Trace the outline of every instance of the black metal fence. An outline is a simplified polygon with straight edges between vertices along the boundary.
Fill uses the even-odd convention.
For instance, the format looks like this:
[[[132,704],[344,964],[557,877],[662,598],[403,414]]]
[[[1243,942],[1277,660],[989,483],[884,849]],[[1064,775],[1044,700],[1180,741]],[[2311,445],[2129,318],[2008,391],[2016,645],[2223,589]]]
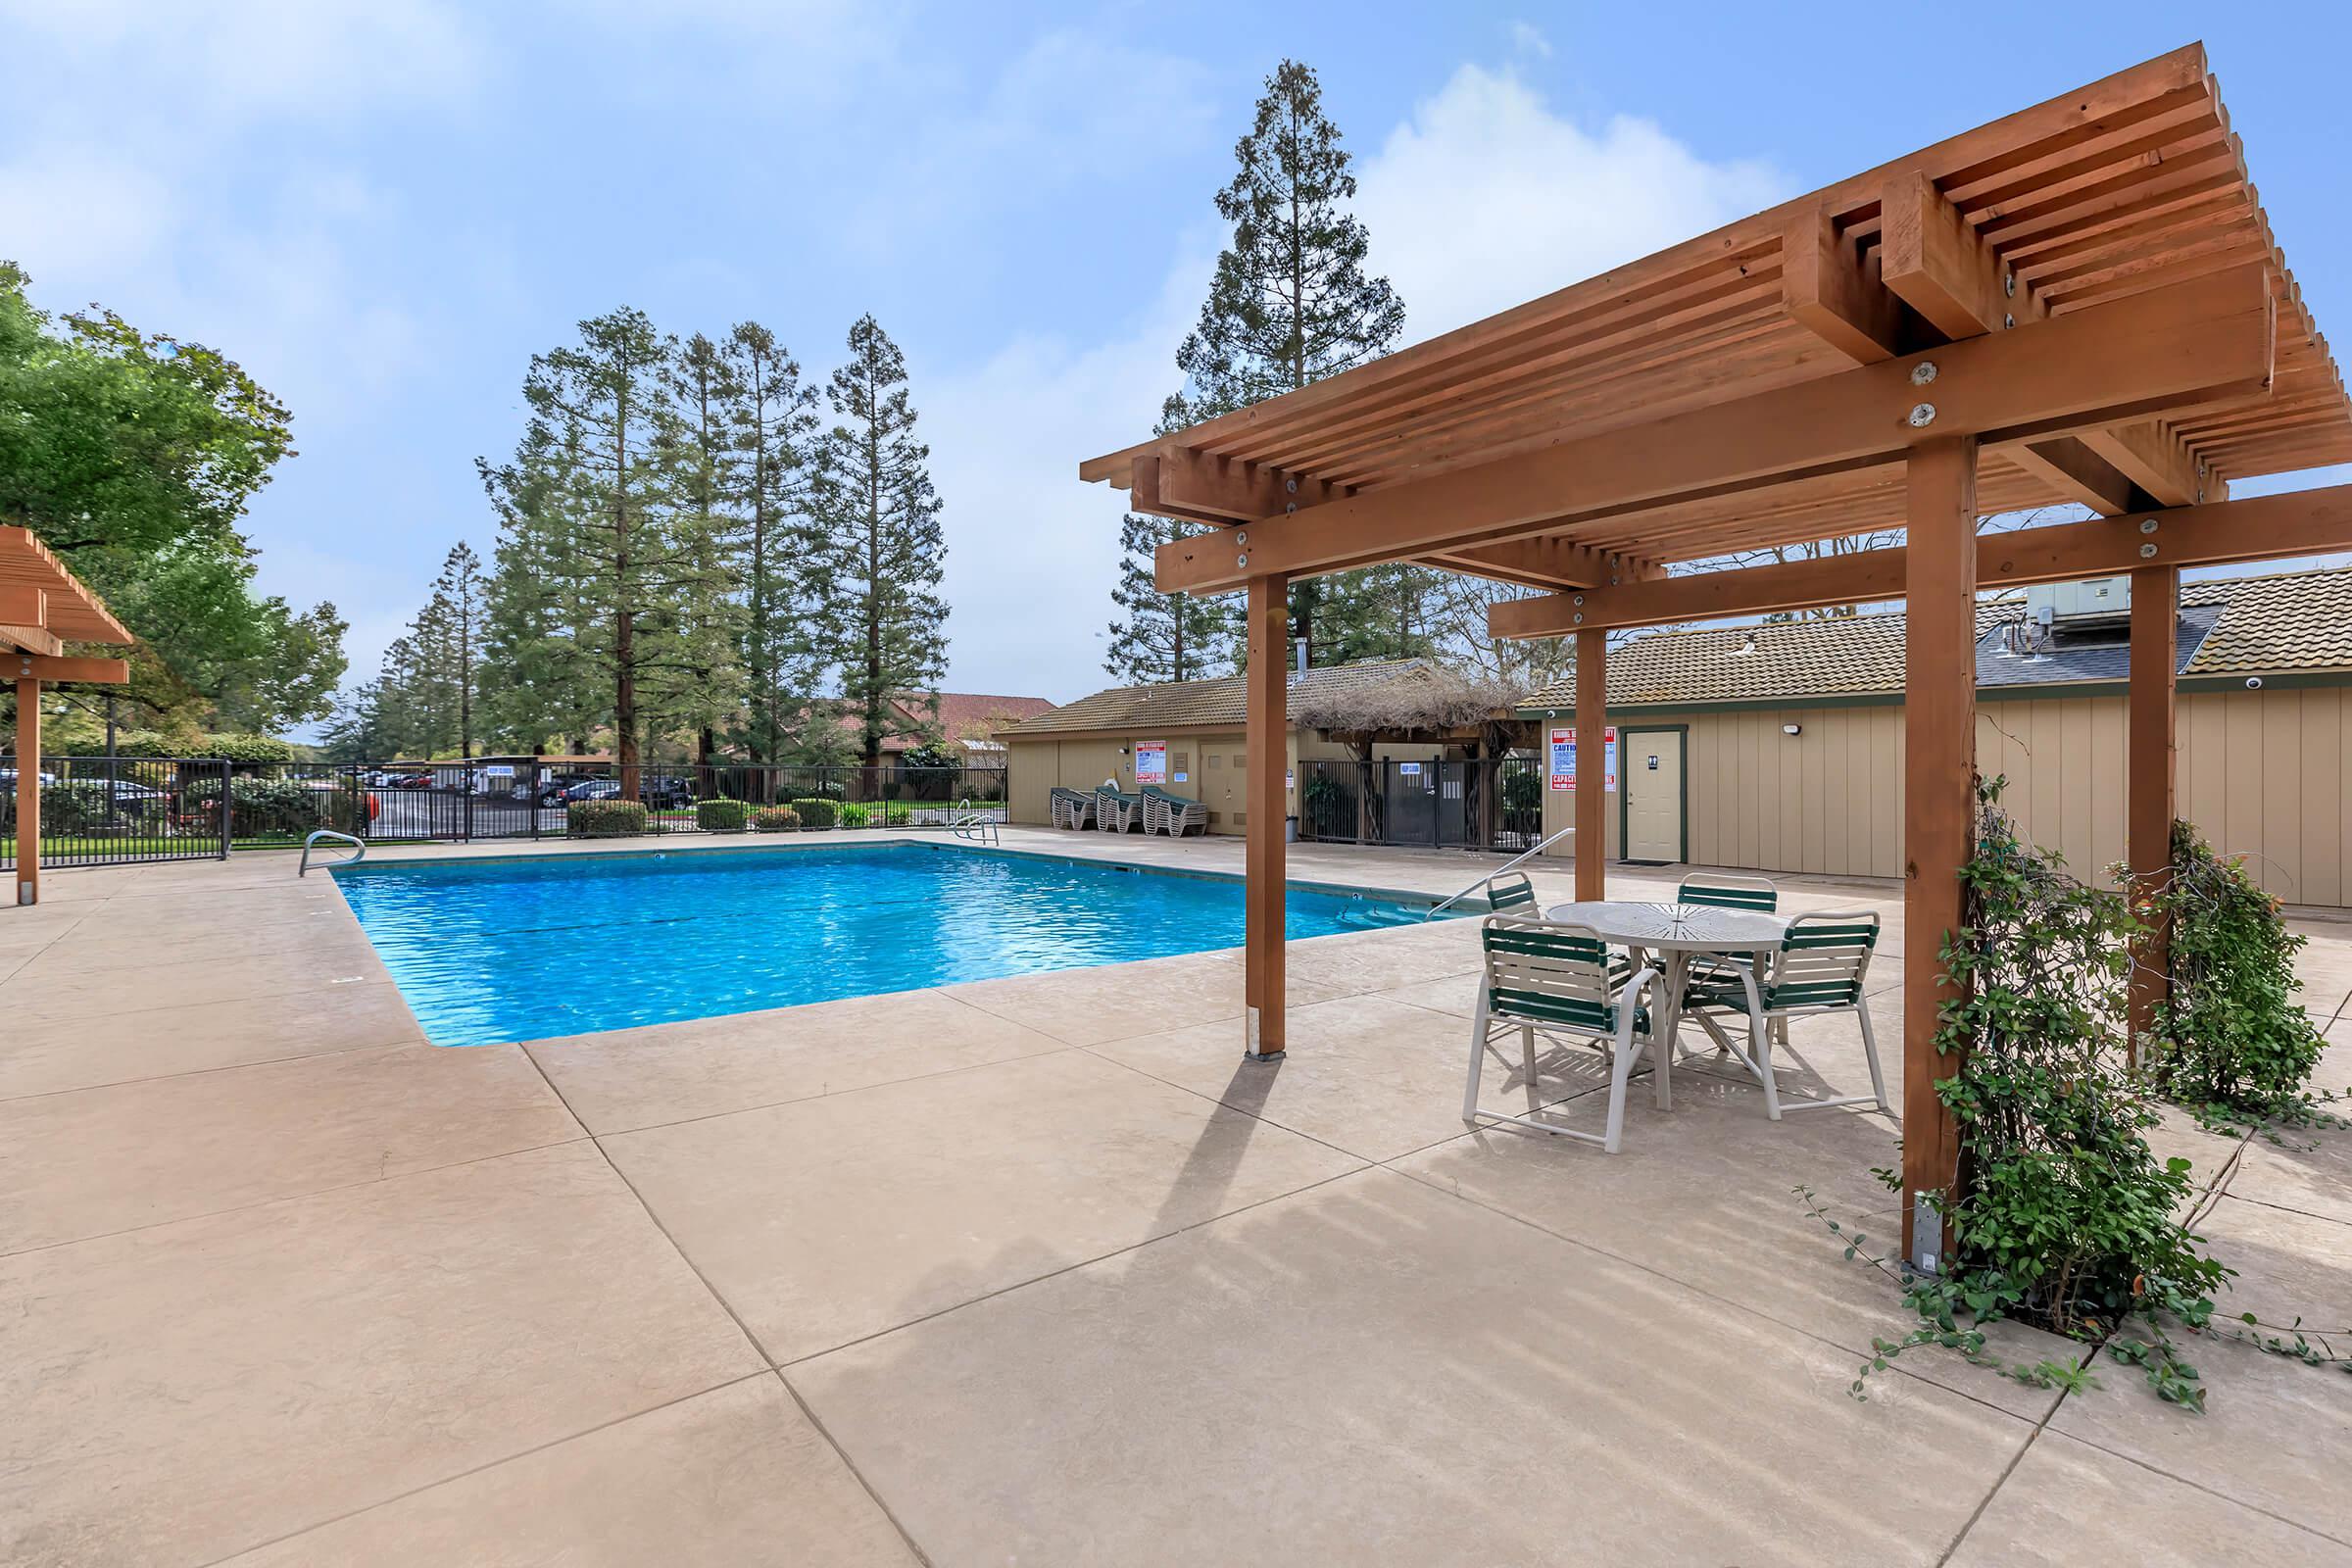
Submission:
[[[39,765],[42,862],[58,866],[116,864],[221,857],[226,853],[230,825],[223,807],[223,791],[231,781],[231,764],[216,759],[45,757]],[[18,842],[19,762],[13,758],[0,758],[0,867],[14,867]]]
[[[87,865],[223,856],[230,850],[299,846],[311,832],[328,828],[378,843],[538,839],[870,828],[942,828],[962,817],[1005,818],[1006,779],[1004,767],[647,765],[626,771],[612,763],[564,763],[535,759],[487,759],[468,762],[234,763],[214,760],[49,758],[42,764],[43,859],[51,865]],[[14,863],[15,765],[0,757],[0,808],[9,830],[0,865]]]
[[[1299,838],[1347,843],[1517,851],[1532,847],[1541,840],[1544,779],[1543,760],[1533,757],[1510,756],[1482,760],[1402,761],[1308,760],[1299,765]]]

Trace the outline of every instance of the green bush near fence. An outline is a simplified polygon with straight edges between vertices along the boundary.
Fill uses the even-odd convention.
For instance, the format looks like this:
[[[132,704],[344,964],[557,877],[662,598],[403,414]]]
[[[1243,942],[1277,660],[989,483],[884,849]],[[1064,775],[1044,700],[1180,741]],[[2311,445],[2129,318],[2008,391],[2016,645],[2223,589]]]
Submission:
[[[842,811],[841,803],[830,799],[809,798],[794,800],[790,808],[797,812],[803,825],[812,831],[834,827]]]
[[[1502,779],[1502,800],[1506,809],[1518,813],[1539,812],[1543,806],[1544,778],[1531,766],[1506,772]]]
[[[755,811],[750,818],[750,826],[754,832],[772,833],[798,831],[802,825],[801,814],[790,807],[775,807]]]
[[[364,833],[368,819],[367,796],[345,779],[295,779],[237,774],[229,778],[230,835],[238,841],[275,839],[298,840],[321,828],[355,834]],[[191,812],[218,812],[221,781],[214,777],[197,779],[181,792],[182,809]]]
[[[884,810],[884,824],[892,828],[911,825],[913,815],[911,807],[904,804],[891,804]]]
[[[871,824],[871,808],[861,803],[842,803],[838,808],[837,825],[843,828],[865,828]]]
[[[567,811],[569,836],[576,838],[600,838],[637,836],[647,832],[649,814],[644,803],[619,800],[597,800],[571,803]]]
[[[698,802],[696,808],[696,824],[700,830],[708,832],[740,832],[746,827],[748,811],[746,804],[740,801],[725,799],[709,799]]]

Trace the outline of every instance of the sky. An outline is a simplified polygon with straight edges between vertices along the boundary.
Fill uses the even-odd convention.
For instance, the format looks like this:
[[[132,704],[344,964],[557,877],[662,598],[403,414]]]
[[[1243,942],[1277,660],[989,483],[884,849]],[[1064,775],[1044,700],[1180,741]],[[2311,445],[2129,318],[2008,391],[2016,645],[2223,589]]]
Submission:
[[[871,311],[904,348],[945,512],[952,689],[1070,700],[1100,687],[1123,494],[1076,481],[1077,462],[1149,433],[1223,237],[1212,206],[1265,75],[1286,55],[1312,64],[1357,166],[1373,262],[1405,300],[1409,340],[1436,334],[2202,37],[2280,243],[2322,328],[2352,332],[2352,193],[2342,131],[2352,10],[2341,5],[2051,5],[1978,31],[1941,7],[1875,7],[1866,25],[1797,24],[1780,7],[1307,4],[921,4],[710,0],[531,2],[0,0],[0,255],[23,265],[46,308],[104,303],[142,326],[221,349],[293,408],[298,449],[250,511],[261,587],[303,605],[328,598],[349,617],[353,680],[370,675],[456,541],[496,544],[473,460],[512,451],[529,356],[568,341],[577,319],[632,304],[679,335],[760,319],[820,379],[839,361],[850,322]],[[2240,487],[2239,494],[2352,478],[2339,470]]]

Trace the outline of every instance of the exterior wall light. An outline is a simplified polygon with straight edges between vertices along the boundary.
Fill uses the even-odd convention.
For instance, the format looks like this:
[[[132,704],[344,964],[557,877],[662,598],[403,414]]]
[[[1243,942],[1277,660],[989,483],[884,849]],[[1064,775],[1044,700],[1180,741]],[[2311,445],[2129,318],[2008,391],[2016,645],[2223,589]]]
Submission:
[[[1782,727],[1784,734],[1793,737],[1802,734],[1802,723],[1785,723]]]

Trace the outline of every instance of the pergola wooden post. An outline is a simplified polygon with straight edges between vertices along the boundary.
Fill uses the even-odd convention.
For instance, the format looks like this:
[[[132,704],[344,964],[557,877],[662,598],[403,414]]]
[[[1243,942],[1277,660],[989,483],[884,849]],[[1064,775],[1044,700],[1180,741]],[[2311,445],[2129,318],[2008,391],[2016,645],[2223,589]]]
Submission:
[[[43,680],[121,684],[127,679],[127,665],[121,660],[63,656],[66,639],[126,643],[132,638],[107,609],[26,528],[0,526],[0,679],[12,680],[17,701],[13,789],[16,818],[15,904],[27,906],[39,901],[41,849],[41,732],[40,690]]]
[[[2172,825],[2176,815],[2177,699],[2179,566],[2168,564],[2135,568],[2131,575],[2128,745],[2128,863],[2135,885],[2150,893],[2170,883]],[[2169,994],[2169,931],[2162,919],[2155,919],[2134,949],[2130,986],[2130,1049],[2135,1065],[2158,1010]]]
[[[1903,1090],[1904,1256],[1933,1272],[1942,1250],[1936,1216],[1922,1208],[1918,1194],[1952,1192],[1959,1169],[1958,1130],[1934,1086],[1960,1065],[1936,1050],[1942,1005],[1956,996],[1938,953],[1945,935],[1963,925],[1961,868],[1969,856],[1975,808],[1977,441],[1962,435],[1914,448],[1907,464],[1906,659],[1904,797]]]
[[[39,779],[41,751],[38,678],[24,674],[16,680],[16,809],[17,825],[16,867],[16,904],[26,906],[38,903],[41,837],[40,783]]]
[[[1904,973],[1906,1255],[1933,1267],[1943,1239],[1915,1233],[1919,1193],[1954,1193],[1967,1173],[1934,1086],[1958,1066],[1936,1052],[1942,944],[1961,922],[1960,875],[1974,829],[1975,597],[1978,591],[2133,572],[2132,858],[2145,870],[2169,853],[2173,584],[2179,568],[2352,549],[2352,486],[2229,501],[2230,479],[2352,462],[2352,403],[2272,237],[2201,47],[2190,45],[1603,274],[1286,395],[1081,463],[1080,478],[1129,489],[1131,509],[1207,525],[1159,549],[1154,576],[1161,591],[1250,595],[1250,984],[1252,1052],[1281,1045],[1282,598],[1289,579],[1409,561],[1544,590],[1490,610],[1494,636],[1577,638],[1577,892],[1597,898],[1606,886],[1606,633],[1619,629],[1908,598]],[[2096,520],[1979,536],[1978,518],[2071,502]],[[2148,947],[2133,993],[2142,1024],[2162,970]],[[1734,570],[1707,564],[1793,547],[1796,560]],[[1865,548],[1869,535],[1901,528],[1906,545]]]
[[[1250,1059],[1271,1060],[1284,1054],[1286,1035],[1285,994],[1288,637],[1287,579],[1278,574],[1250,577],[1247,589],[1246,752],[1247,756],[1245,845],[1245,1051]]]
[[[1576,770],[1574,809],[1574,866],[1576,897],[1582,902],[1604,899],[1606,881],[1606,632],[1579,631],[1576,637]]]

